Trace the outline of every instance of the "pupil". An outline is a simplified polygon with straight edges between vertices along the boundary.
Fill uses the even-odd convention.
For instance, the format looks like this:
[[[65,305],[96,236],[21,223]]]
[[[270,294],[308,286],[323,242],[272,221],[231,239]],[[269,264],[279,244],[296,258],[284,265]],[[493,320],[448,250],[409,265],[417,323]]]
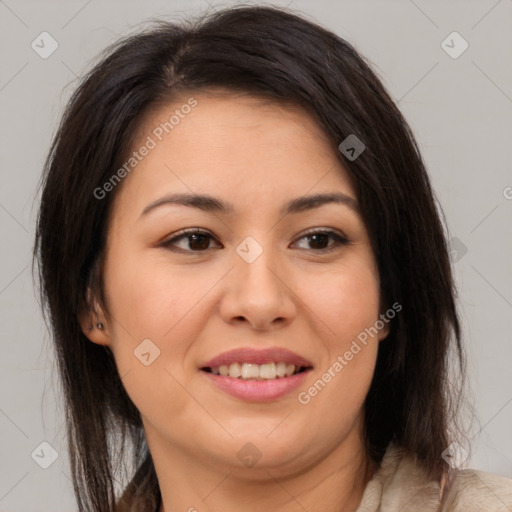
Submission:
[[[310,235],[310,242],[313,241],[313,245],[318,242],[318,238],[324,237],[324,242],[327,235],[325,234],[312,234],[314,235]],[[325,248],[325,244],[323,244],[324,246],[319,248]],[[320,244],[321,245],[322,245],[321,241]]]
[[[193,244],[199,240],[199,243],[200,247],[196,247],[196,248],[203,249],[207,249],[208,247],[209,242],[208,238],[204,235],[200,234],[193,234],[188,236],[192,237],[192,241],[189,240],[189,245],[191,246],[195,245]],[[200,244],[202,240],[203,244]]]

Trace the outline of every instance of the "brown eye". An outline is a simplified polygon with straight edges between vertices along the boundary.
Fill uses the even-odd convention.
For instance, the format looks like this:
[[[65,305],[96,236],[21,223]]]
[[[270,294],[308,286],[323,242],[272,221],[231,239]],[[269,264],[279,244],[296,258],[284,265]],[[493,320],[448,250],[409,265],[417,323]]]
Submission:
[[[307,240],[308,247],[299,247],[302,249],[311,249],[317,252],[327,252],[340,246],[348,244],[348,240],[336,232],[332,231],[318,231],[305,234],[298,240]],[[333,243],[329,244],[329,239],[335,240]]]
[[[204,250],[209,248],[211,238],[207,235],[201,234],[192,234],[187,236],[184,238],[188,238],[189,242],[189,248],[193,250]]]
[[[330,236],[326,234],[315,234],[311,235],[308,235],[307,238],[309,239],[309,243],[312,244],[312,248],[315,249],[324,249],[328,247],[329,245],[329,240]]]
[[[173,250],[189,252],[204,252],[211,248],[210,243],[214,238],[207,232],[199,230],[184,231],[178,236],[168,240],[162,243],[162,246]]]

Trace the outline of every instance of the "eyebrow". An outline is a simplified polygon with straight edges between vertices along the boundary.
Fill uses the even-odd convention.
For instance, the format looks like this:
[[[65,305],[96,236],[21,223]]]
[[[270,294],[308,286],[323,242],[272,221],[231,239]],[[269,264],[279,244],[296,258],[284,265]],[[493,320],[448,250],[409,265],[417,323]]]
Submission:
[[[234,213],[235,209],[233,205],[206,194],[173,194],[167,195],[147,205],[142,212],[141,217],[162,206],[169,205],[179,205],[193,207],[207,212],[211,212],[228,215]],[[353,198],[342,193],[337,192],[335,193],[321,193],[313,195],[298,197],[286,203],[280,210],[280,215],[284,215],[298,213],[313,209],[331,203],[341,204],[347,206],[355,212],[359,214],[359,207],[357,201]]]

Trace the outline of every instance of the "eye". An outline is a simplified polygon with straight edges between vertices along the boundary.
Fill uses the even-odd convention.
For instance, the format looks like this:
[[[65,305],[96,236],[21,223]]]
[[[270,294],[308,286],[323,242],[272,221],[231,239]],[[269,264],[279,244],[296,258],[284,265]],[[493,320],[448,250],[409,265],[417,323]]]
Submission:
[[[171,239],[164,241],[161,246],[173,250],[185,252],[203,252],[210,249],[210,242],[215,239],[211,234],[197,228],[182,231],[179,235]],[[178,246],[178,242],[182,243],[181,247]]]
[[[210,233],[198,228],[194,228],[182,231],[176,236],[161,243],[161,246],[178,252],[204,252],[212,248],[210,245],[211,241],[217,241]],[[313,247],[298,247],[301,249],[313,250],[316,252],[328,252],[338,247],[349,243],[348,239],[344,236],[334,231],[318,229],[305,234],[297,241],[306,240],[306,243]],[[329,240],[334,242],[329,244]]]
[[[340,246],[349,244],[348,238],[334,231],[328,230],[315,230],[305,234],[297,240],[307,240],[306,243],[311,244],[315,252],[328,252],[335,249]],[[332,244],[329,244],[329,239],[335,240]],[[299,247],[302,249],[309,249],[306,247]]]

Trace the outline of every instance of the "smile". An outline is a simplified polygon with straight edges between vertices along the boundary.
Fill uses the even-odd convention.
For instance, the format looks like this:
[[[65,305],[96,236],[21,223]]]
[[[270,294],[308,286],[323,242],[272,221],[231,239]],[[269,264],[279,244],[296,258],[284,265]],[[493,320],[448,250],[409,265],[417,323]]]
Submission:
[[[283,362],[272,362],[264,364],[244,363],[233,363],[229,365],[223,365],[211,368],[204,368],[202,369],[215,375],[220,375],[247,381],[258,381],[278,379],[289,377],[307,370],[307,367],[294,365]]]

